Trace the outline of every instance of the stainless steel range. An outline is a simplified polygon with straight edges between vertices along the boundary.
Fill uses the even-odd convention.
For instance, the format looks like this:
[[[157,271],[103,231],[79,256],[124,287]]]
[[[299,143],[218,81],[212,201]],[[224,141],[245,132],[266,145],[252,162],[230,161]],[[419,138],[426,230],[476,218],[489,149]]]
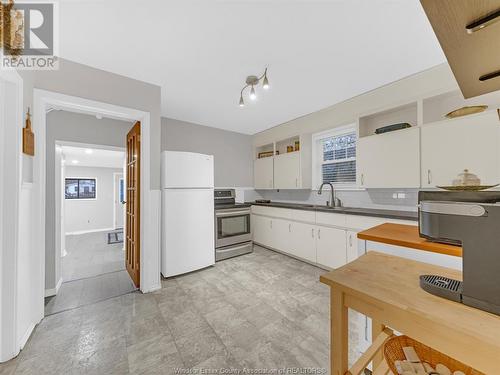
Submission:
[[[215,245],[216,249],[215,260],[217,261],[249,253],[253,251],[252,237],[250,220],[251,206],[250,204],[235,203],[235,193],[234,189],[214,189],[215,213]]]

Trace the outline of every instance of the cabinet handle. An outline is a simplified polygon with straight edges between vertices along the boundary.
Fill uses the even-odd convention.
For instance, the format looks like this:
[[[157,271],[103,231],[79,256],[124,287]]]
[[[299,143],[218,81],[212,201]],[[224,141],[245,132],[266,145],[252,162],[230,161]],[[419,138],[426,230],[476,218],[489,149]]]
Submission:
[[[289,232],[291,232],[291,223],[289,223]]]
[[[298,178],[296,178],[296,187],[298,187]]]
[[[431,184],[432,180],[431,170],[429,168],[427,171],[427,176],[428,184]]]
[[[272,220],[270,220],[270,227],[272,230]]]
[[[320,232],[321,234],[321,229],[318,229],[318,239],[321,239]]]
[[[352,234],[350,234],[349,237],[349,246],[352,247]]]
[[[361,177],[361,185],[364,185],[364,175],[362,172]]]
[[[314,228],[312,228],[311,231],[312,238],[314,238]]]

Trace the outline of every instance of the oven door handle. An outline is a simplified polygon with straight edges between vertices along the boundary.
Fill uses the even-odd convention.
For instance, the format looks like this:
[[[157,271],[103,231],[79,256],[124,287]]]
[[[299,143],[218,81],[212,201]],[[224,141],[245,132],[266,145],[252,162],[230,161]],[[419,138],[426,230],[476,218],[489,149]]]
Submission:
[[[248,242],[241,245],[236,246],[232,246],[232,247],[227,249],[223,248],[218,248],[217,247],[216,252],[221,253],[229,252],[241,249],[247,247],[251,246],[252,243],[250,242]]]
[[[246,215],[250,215],[251,212],[249,210],[245,210],[243,211],[238,211],[220,212],[216,212],[216,217],[226,217],[233,216]]]

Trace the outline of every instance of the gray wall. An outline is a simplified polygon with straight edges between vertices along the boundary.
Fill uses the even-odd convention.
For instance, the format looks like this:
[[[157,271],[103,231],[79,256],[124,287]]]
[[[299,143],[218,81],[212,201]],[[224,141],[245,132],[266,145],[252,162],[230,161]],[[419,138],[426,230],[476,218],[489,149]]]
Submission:
[[[63,141],[92,144],[117,147],[126,147],[126,135],[133,124],[127,122],[103,118],[99,120],[94,116],[63,111],[51,111],[47,115],[46,154],[46,218],[45,222],[46,262],[46,288],[51,289],[56,286],[48,286],[53,282],[57,283],[61,273],[59,268],[60,264],[56,256],[56,220],[55,171],[56,166],[55,159],[55,147],[56,141]]]
[[[37,88],[83,98],[135,109],[150,112],[151,130],[151,189],[160,189],[160,183],[161,94],[161,87],[90,67],[63,59],[59,59],[59,69],[52,71],[17,71],[23,79],[24,108],[33,107],[33,89]],[[45,252],[46,268],[46,289],[54,289],[58,280],[54,278],[57,274],[54,240],[55,234],[54,225],[47,222],[46,227],[46,248]],[[54,190],[47,186],[47,197],[46,218],[50,218],[53,223],[55,212],[53,199]],[[103,128],[89,136],[95,140],[86,142],[100,144],[106,140],[107,134],[113,134]],[[47,174],[47,183],[53,183],[55,176]],[[31,161],[24,158],[23,166],[29,165]],[[35,135],[37,130],[37,124],[33,123]],[[76,129],[74,135],[80,134],[80,130]],[[114,133],[114,139],[121,139]]]
[[[59,69],[52,71],[18,71],[24,81],[24,98],[26,106],[32,106],[33,88],[41,89],[130,108],[150,112],[151,118],[151,189],[160,189],[160,149],[161,127],[161,88],[158,86],[94,68],[63,59],[59,59]],[[33,125],[36,131],[36,124]]]
[[[64,223],[65,233],[70,233],[83,231],[102,230],[114,229],[115,199],[114,201],[115,187],[115,173],[123,173],[123,169],[100,167],[95,167],[73,166],[69,165],[65,167],[65,178],[69,178],[73,177],[78,178],[84,177],[96,179],[96,199],[66,199],[64,203]]]
[[[167,118],[162,118],[162,129],[161,150],[197,152],[214,155],[215,171],[215,187],[253,187],[253,136],[223,130]]]

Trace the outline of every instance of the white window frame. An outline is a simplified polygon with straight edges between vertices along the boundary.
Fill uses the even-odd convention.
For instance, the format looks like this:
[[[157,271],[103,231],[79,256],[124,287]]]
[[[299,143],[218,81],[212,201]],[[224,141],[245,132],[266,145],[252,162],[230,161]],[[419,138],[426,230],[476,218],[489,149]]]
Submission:
[[[357,123],[354,123],[337,127],[328,130],[313,134],[312,137],[312,184],[314,189],[318,191],[322,181],[322,164],[333,164],[339,162],[334,160],[326,162],[323,161],[323,157],[322,142],[324,139],[347,134],[355,132],[357,137],[356,146],[356,157],[352,158],[344,159],[340,162],[351,161],[356,161],[356,169],[357,167],[357,151],[359,136],[359,128]],[[334,188],[342,190],[342,189],[351,190],[358,188],[357,181],[357,172],[356,174],[356,180],[352,183],[342,183],[334,184]]]

